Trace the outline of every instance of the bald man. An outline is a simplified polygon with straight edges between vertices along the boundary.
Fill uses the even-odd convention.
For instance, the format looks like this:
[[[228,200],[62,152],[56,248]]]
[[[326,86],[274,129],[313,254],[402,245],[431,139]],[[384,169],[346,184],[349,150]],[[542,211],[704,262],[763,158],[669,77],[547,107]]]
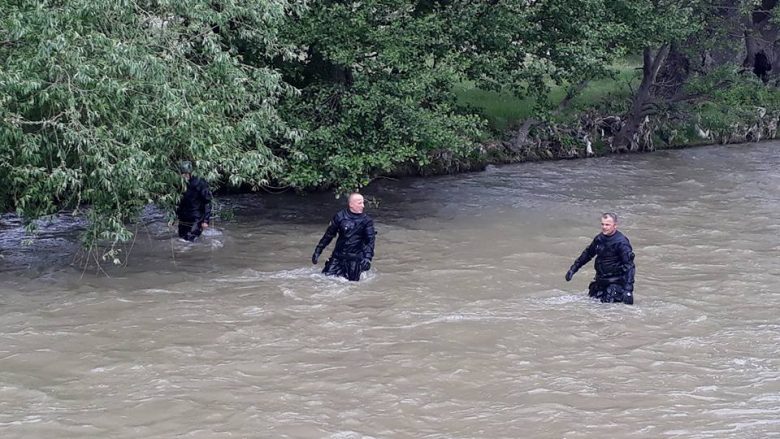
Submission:
[[[333,253],[326,262],[322,272],[327,275],[344,277],[351,281],[358,281],[362,272],[370,269],[374,254],[375,232],[372,218],[364,213],[364,197],[357,193],[352,193],[348,198],[348,206],[334,215],[329,224],[323,236],[316,247],[312,256],[312,263],[317,264],[322,251],[327,247],[334,237],[338,236]]]

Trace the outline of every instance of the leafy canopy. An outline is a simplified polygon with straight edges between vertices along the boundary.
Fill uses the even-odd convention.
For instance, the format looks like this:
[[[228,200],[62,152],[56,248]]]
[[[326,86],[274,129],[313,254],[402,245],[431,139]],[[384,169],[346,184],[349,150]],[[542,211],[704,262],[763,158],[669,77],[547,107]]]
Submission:
[[[171,206],[179,195],[180,181],[173,164],[180,158],[193,158],[203,175],[214,184],[263,185],[282,168],[279,159],[272,155],[269,144],[294,138],[298,134],[282,121],[276,108],[279,97],[293,90],[263,60],[290,54],[278,39],[277,31],[291,5],[281,0],[244,2],[75,0],[32,2],[3,2],[0,12],[0,168],[0,201],[4,210],[14,210],[29,220],[64,209],[75,209],[87,205],[91,224],[87,241],[104,240],[115,243],[132,237],[126,225],[147,202]]]

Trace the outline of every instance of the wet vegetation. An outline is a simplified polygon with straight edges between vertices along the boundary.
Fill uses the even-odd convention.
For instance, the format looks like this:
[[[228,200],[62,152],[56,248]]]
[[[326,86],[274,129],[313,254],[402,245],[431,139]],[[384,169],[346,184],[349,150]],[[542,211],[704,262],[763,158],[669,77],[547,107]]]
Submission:
[[[777,1],[514,0],[506,1],[401,0],[334,1],[262,0],[243,1],[91,0],[20,2],[0,0],[0,209],[16,213],[27,222],[66,210],[86,217],[85,248],[101,245],[104,258],[118,262],[116,248],[134,237],[131,225],[145,205],[155,204],[172,212],[182,187],[174,165],[181,159],[192,160],[214,189],[233,191],[276,189],[350,191],[384,175],[441,173],[475,169],[492,162],[581,157],[618,152],[635,152],[705,143],[756,141],[775,138],[780,114],[780,95],[777,88]]]

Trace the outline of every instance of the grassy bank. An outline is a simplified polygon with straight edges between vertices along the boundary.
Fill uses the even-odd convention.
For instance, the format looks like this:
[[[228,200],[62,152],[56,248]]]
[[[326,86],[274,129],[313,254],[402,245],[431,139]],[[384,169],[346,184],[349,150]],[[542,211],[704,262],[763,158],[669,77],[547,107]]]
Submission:
[[[522,99],[513,95],[511,91],[493,91],[476,88],[472,82],[463,82],[456,87],[455,91],[459,105],[469,106],[478,109],[487,120],[490,128],[496,132],[504,132],[510,129],[519,122],[533,115],[535,103],[533,98],[527,97]],[[597,106],[606,99],[611,98],[625,99],[631,93],[631,83],[635,85],[641,79],[639,70],[642,66],[637,59],[630,58],[614,65],[612,77],[590,81],[585,88],[571,103],[567,110],[568,113],[575,113],[589,107]],[[565,87],[552,85],[547,99],[554,104],[561,102],[565,96]]]
[[[489,163],[512,163],[524,161],[564,159],[602,155],[627,151],[627,145],[613,145],[614,135],[620,128],[621,120],[641,79],[640,59],[628,59],[613,66],[612,77],[591,81],[553,120],[542,120],[532,128],[524,142],[515,142],[513,131],[522,121],[534,115],[535,103],[531,98],[519,99],[508,90],[496,92],[478,89],[471,83],[461,83],[456,90],[458,102],[480,112],[493,130],[469,156],[436,161],[422,173],[441,173],[477,170]],[[735,144],[777,139],[780,122],[780,88],[776,82],[764,83],[755,76],[736,65],[724,65],[704,74],[690,75],[684,86],[685,94],[696,98],[671,101],[657,100],[638,130],[630,151],[640,152],[712,144]],[[551,86],[548,98],[553,105],[560,103],[565,95],[565,87]]]

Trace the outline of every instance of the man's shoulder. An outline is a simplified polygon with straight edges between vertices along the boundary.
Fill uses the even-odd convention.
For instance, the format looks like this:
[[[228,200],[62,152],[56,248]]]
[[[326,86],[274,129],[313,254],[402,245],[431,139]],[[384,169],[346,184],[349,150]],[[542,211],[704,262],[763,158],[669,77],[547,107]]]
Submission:
[[[373,218],[368,214],[364,212],[359,215],[359,221],[364,224],[367,225],[373,225]]]
[[[204,179],[201,177],[196,176],[192,176],[190,179],[191,183],[195,186],[204,186],[208,187],[208,182]]]
[[[346,209],[340,209],[334,214],[332,218],[332,222],[337,223],[341,222],[342,221],[349,216],[348,210]]]
[[[616,231],[615,236],[616,241],[627,244],[630,246],[630,241],[627,236],[620,231]]]

